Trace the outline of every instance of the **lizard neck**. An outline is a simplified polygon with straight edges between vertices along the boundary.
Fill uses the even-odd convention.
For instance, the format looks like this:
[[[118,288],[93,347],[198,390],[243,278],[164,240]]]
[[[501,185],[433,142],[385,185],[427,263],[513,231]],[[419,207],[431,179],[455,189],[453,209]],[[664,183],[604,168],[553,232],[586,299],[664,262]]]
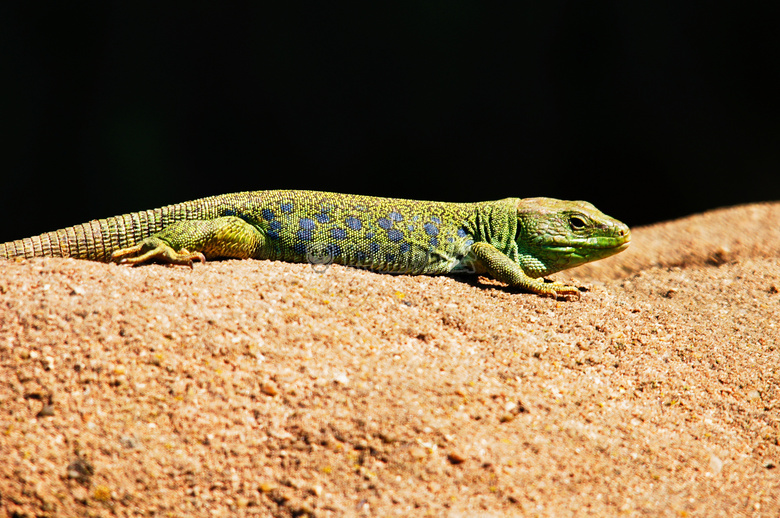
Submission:
[[[518,258],[518,248],[515,239],[517,231],[516,199],[508,198],[501,200],[478,203],[469,222],[470,230],[475,242],[485,242],[490,244],[516,262]]]

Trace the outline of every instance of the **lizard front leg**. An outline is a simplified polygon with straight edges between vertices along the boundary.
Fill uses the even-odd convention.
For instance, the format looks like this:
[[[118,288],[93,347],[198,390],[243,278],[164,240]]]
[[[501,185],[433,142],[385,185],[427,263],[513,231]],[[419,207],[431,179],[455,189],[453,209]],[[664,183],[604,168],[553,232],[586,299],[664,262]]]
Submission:
[[[255,227],[240,218],[233,216],[226,216],[209,220],[189,220],[176,222],[133,246],[117,250],[112,253],[112,261],[135,266],[152,262],[161,262],[171,264],[192,265],[195,260],[203,262],[208,258],[250,258],[265,240],[265,236]]]
[[[556,298],[560,296],[581,296],[577,287],[557,282],[545,282],[543,278],[534,278],[525,273],[519,265],[489,243],[477,242],[472,245],[471,252],[477,262],[476,266],[498,280],[506,283],[513,287],[518,287],[537,294]]]

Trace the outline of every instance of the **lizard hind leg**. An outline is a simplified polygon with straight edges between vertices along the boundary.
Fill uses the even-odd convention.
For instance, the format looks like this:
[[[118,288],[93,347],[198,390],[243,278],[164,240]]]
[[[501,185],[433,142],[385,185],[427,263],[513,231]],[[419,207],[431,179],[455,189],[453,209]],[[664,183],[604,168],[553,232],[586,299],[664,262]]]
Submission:
[[[260,245],[265,241],[265,237],[257,228],[240,218],[233,216],[226,216],[209,220],[189,220],[176,222],[133,246],[115,251],[112,255],[112,261],[135,266],[155,261],[170,264],[192,265],[195,260],[205,262],[206,258],[251,258]]]

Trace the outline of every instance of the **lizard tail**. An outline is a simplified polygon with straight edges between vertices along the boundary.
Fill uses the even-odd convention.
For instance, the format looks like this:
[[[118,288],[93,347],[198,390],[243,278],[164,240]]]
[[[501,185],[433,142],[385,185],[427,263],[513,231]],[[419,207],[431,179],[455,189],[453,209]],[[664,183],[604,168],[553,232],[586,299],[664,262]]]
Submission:
[[[162,229],[164,217],[162,212],[172,207],[166,207],[162,209],[144,211],[96,220],[31,237],[0,244],[0,258],[67,257],[97,261],[110,262],[113,251],[134,245],[141,240]]]

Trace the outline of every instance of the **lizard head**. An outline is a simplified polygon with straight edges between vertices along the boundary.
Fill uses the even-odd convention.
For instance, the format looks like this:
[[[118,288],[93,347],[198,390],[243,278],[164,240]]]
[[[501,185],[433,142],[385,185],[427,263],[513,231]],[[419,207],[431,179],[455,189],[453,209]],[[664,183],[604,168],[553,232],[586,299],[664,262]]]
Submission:
[[[602,213],[590,203],[583,201],[567,201],[548,198],[527,198],[517,200],[517,214],[518,222],[516,238],[520,259],[526,271],[532,271],[542,276],[613,255],[625,250],[629,245],[631,234],[627,225]]]

